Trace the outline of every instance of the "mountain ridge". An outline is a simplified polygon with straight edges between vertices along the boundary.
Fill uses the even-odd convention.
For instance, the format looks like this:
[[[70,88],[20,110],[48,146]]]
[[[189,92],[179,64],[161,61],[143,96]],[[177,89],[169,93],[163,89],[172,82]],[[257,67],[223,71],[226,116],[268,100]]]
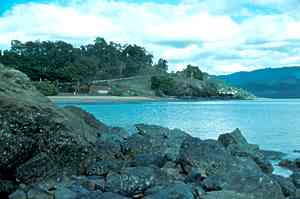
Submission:
[[[234,73],[228,75],[224,75],[216,76],[216,78],[225,82],[233,86],[237,86],[247,90],[251,92],[255,95],[259,97],[278,98],[300,98],[300,66],[284,66],[276,68],[270,68],[270,67],[247,72],[245,71]]]

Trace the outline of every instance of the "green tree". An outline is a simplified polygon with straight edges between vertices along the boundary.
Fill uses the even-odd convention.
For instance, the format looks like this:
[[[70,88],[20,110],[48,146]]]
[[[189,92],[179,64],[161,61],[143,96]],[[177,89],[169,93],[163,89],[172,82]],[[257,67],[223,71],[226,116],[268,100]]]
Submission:
[[[167,72],[168,70],[168,61],[164,59],[160,58],[158,61],[157,65],[156,66],[160,71]]]
[[[202,71],[200,70],[198,66],[196,66],[188,65],[186,69],[183,70],[184,75],[188,78],[192,78],[200,80],[204,80],[204,75]]]

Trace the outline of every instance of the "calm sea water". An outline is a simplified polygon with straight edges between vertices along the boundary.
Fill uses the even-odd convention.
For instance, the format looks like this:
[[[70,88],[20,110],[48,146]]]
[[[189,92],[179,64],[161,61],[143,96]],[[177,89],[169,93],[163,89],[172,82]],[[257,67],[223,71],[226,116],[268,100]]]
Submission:
[[[170,102],[152,102],[130,103],[108,103],[86,104],[74,103],[72,104],[80,107],[93,114],[97,118],[107,124],[113,126],[121,126],[133,132],[134,124],[140,123],[155,124],[172,128],[179,128],[189,133],[194,136],[204,139],[211,138],[216,139],[219,134],[232,131],[236,128],[240,128],[244,135],[250,143],[258,144],[262,149],[276,150],[288,153],[290,157],[295,157],[300,156],[292,151],[296,149],[300,150],[300,99],[288,99],[272,100],[269,99],[265,100],[243,101],[208,101],[186,102],[182,101]],[[61,107],[67,104],[60,103]]]

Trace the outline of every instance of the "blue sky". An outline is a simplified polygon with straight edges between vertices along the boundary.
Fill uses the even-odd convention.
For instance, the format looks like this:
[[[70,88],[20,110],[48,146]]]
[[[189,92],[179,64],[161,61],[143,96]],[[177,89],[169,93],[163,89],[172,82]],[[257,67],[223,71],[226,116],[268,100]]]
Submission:
[[[9,48],[11,39],[17,39],[22,41],[35,40],[66,40],[77,46],[91,42],[96,36],[101,36],[109,40],[124,43],[134,43],[145,46],[157,58],[162,57],[169,60],[172,70],[180,70],[187,64],[197,65],[205,71],[216,74],[224,74],[242,70],[246,71],[266,67],[271,67],[300,65],[300,0],[246,0],[240,1],[232,0],[93,0],[2,0],[0,4],[0,49]]]

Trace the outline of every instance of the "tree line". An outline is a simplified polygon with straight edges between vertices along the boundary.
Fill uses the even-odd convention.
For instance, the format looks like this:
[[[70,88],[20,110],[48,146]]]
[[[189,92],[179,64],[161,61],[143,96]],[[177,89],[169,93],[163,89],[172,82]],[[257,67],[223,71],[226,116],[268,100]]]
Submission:
[[[163,74],[167,72],[168,68],[167,60],[161,59],[156,63],[154,63],[152,54],[148,52],[142,46],[127,44],[123,45],[113,42],[107,42],[104,38],[97,37],[93,44],[83,45],[79,47],[75,47],[71,44],[63,41],[29,41],[24,43],[14,39],[9,50],[0,51],[0,62],[9,67],[17,69],[25,73],[34,81],[58,81],[62,82],[87,81],[98,79],[107,79],[127,77],[146,74]]]

